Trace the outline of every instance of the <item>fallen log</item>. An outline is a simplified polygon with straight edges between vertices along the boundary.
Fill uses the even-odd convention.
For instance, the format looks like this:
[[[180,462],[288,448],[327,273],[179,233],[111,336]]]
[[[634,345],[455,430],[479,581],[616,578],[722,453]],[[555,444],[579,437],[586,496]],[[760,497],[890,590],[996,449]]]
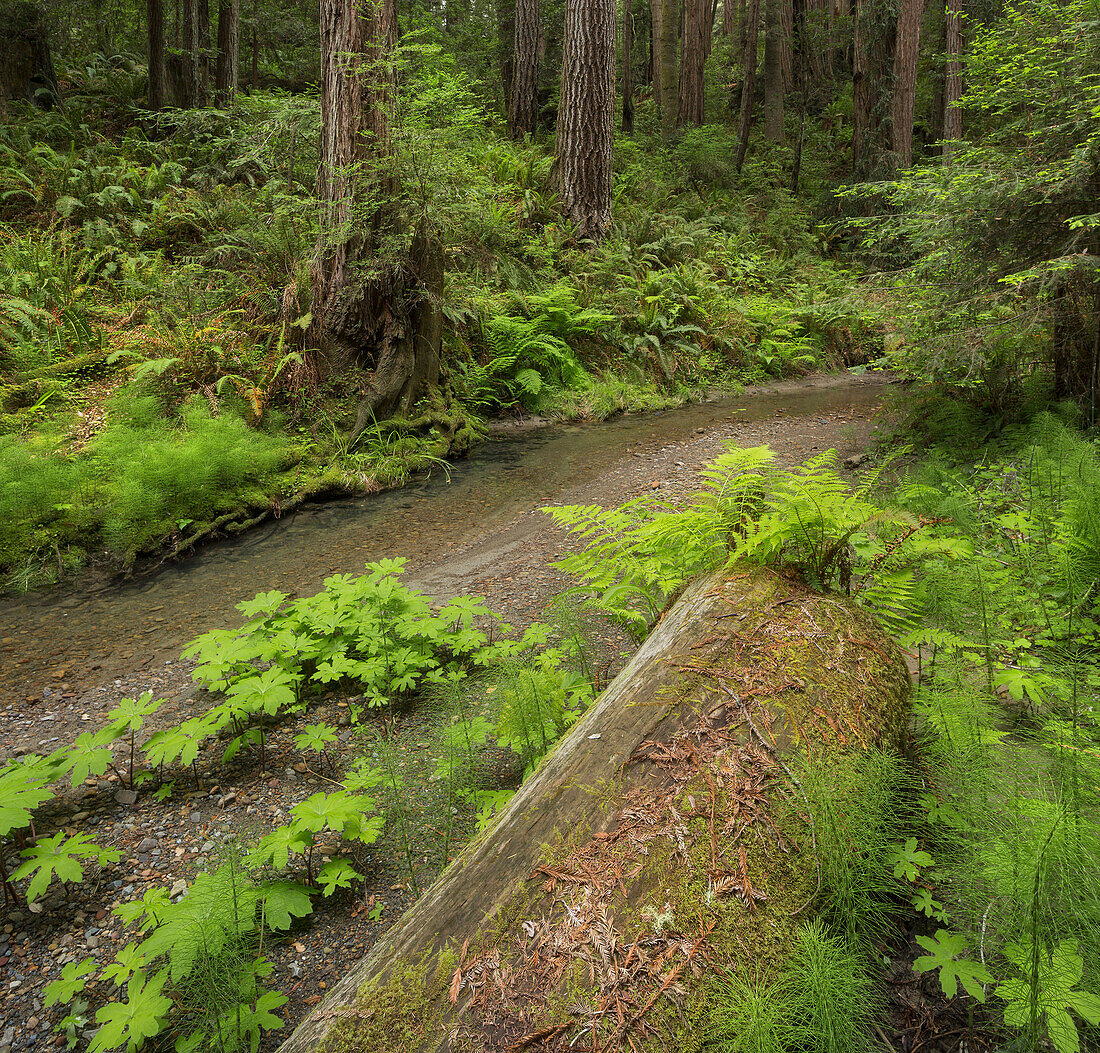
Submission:
[[[280,1053],[376,1053],[418,1050],[631,1050],[680,1048],[675,1036],[707,1013],[705,979],[747,962],[763,975],[781,963],[820,886],[811,824],[800,796],[796,763],[854,750],[902,746],[911,688],[907,668],[896,647],[848,602],[808,592],[766,570],[733,569],[696,582],[673,605],[634,658],[517,794],[492,828],[474,842],[282,1045]]]

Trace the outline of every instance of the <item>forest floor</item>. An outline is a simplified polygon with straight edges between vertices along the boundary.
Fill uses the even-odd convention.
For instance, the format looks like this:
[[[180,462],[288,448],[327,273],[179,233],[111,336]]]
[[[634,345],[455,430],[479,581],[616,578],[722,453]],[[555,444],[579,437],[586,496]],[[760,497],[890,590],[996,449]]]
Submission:
[[[43,1009],[43,989],[65,963],[89,956],[105,963],[129,938],[110,908],[157,885],[180,891],[199,869],[212,865],[232,836],[258,836],[287,817],[290,807],[329,782],[291,743],[304,721],[320,719],[340,728],[336,767],[356,748],[344,701],[329,699],[271,734],[266,772],[243,753],[228,767],[204,770],[201,790],[189,781],[163,802],[128,790],[112,777],[93,779],[55,799],[41,825],[90,831],[99,845],[122,849],[122,862],[102,870],[92,867],[82,885],[56,885],[33,908],[8,906],[0,928],[0,1051],[18,1052],[65,1042],[64,1036],[50,1033],[61,1008]],[[813,377],[746,392],[745,400],[815,386],[839,389],[828,411],[796,417],[778,411],[766,419],[739,419],[735,413],[673,440],[638,441],[597,476],[556,496],[555,503],[614,504],[648,493],[675,504],[698,488],[699,470],[733,442],[742,446],[770,445],[782,464],[794,464],[829,448],[854,467],[881,426],[890,389],[882,377]],[[273,1048],[348,967],[364,954],[412,901],[411,878],[394,832],[390,832],[355,861],[367,880],[361,896],[343,892],[317,903],[313,917],[284,940],[263,949],[276,968],[271,983],[290,997],[282,1012],[287,1027],[267,1035],[263,1046]],[[537,619],[569,580],[550,564],[570,550],[570,537],[534,507],[508,521],[494,524],[438,562],[410,560],[406,582],[434,595],[480,594],[511,623],[521,627]],[[155,656],[149,667],[124,674],[105,655],[42,685],[40,698],[0,710],[0,759],[52,745],[93,729],[116,700],[148,690],[174,701],[157,715],[164,722],[188,717],[199,695],[177,651],[162,659],[153,636],[148,646]],[[392,731],[407,747],[402,774],[407,797],[422,801],[422,819],[414,824],[415,881],[422,890],[430,883],[457,842],[443,840],[431,798],[430,714],[409,711],[396,714]],[[616,673],[629,645],[609,630],[594,642],[602,684]],[[85,989],[93,1008],[109,994],[103,982]],[[920,1002],[906,987],[904,997]],[[256,591],[270,583],[256,580]]]

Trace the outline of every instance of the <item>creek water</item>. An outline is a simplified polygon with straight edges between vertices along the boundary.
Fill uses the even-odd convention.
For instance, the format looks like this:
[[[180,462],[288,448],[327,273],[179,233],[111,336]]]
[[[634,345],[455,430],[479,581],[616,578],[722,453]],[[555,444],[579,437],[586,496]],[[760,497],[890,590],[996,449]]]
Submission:
[[[234,605],[270,588],[293,595],[314,593],[328,574],[361,572],[365,562],[387,556],[407,556],[411,562],[406,582],[432,591],[432,578],[446,582],[448,594],[461,591],[461,565],[485,568],[545,524],[536,516],[517,528],[516,517],[545,504],[570,501],[569,494],[629,455],[632,445],[673,442],[734,417],[740,421],[810,417],[840,410],[870,414],[883,399],[884,384],[811,381],[709,402],[597,424],[547,426],[498,436],[476,448],[466,460],[396,491],[304,507],[233,540],[211,543],[183,562],[168,563],[146,576],[91,590],[66,587],[0,600],[0,701],[9,705],[58,691],[91,677],[100,682],[119,673],[177,659],[184,645],[201,632],[239,621]]]

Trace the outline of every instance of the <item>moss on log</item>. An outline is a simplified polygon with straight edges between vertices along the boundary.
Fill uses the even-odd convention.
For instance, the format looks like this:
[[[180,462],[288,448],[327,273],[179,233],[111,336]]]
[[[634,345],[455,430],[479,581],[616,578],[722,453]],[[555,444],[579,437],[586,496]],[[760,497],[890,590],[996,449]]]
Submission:
[[[698,1047],[715,989],[714,978],[748,965],[753,976],[767,977],[783,964],[801,922],[811,915],[819,884],[811,830],[794,775],[797,756],[825,759],[850,750],[900,747],[907,723],[911,681],[898,649],[847,602],[805,591],[767,571],[736,569],[698,581],[673,605],[632,661],[523,787],[493,827],[472,844],[284,1043],[281,1053],[376,1053],[419,1050],[688,1050]]]

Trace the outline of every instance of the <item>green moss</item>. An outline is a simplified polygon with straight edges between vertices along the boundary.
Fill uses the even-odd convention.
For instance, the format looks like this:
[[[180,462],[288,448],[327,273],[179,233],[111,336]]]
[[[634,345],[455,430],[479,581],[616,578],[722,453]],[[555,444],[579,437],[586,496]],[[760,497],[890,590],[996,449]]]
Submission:
[[[397,963],[384,979],[372,978],[360,988],[355,1005],[346,1010],[337,1010],[336,1020],[319,1048],[319,1053],[402,1053],[418,1048],[439,1021],[447,988],[457,966],[457,957],[449,949],[439,953],[429,953],[416,965]]]

